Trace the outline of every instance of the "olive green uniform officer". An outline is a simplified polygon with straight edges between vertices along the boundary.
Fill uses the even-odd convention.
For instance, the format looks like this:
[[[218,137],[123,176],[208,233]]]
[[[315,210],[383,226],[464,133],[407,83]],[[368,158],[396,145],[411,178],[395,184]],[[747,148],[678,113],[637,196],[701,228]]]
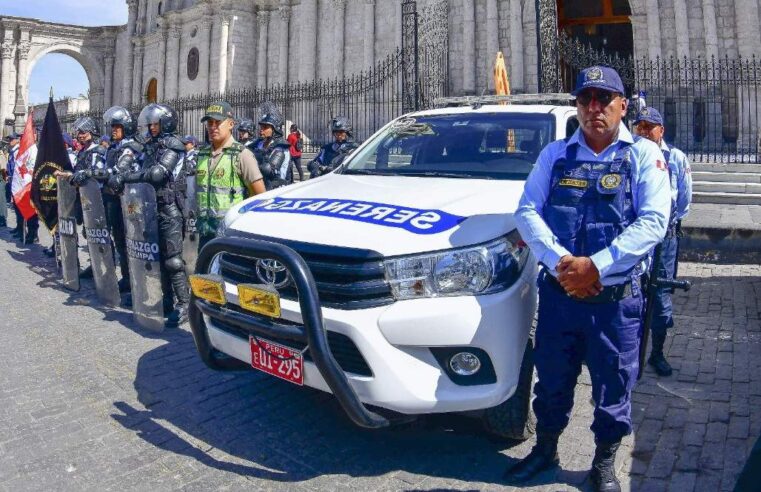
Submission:
[[[228,210],[236,204],[249,197],[265,191],[264,181],[256,159],[252,152],[233,139],[232,131],[235,123],[231,106],[226,102],[222,101],[209,105],[201,121],[205,123],[211,145],[202,147],[197,155],[196,181],[198,208],[198,217],[199,249],[216,236]]]

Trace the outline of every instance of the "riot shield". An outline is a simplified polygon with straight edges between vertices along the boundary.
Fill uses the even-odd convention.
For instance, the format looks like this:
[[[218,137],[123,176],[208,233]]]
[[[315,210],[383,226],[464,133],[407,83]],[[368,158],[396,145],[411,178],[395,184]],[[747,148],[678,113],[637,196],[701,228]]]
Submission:
[[[185,178],[187,183],[185,208],[184,229],[183,255],[188,275],[195,273],[195,266],[198,254],[198,246],[199,238],[196,223],[198,208],[196,178],[194,174]]]
[[[158,214],[155,190],[152,186],[144,183],[127,184],[121,199],[124,221],[127,254],[129,258],[130,277],[132,301],[134,318],[139,325],[150,330],[162,331],[165,323],[164,319],[158,225]]]
[[[76,217],[77,189],[69,183],[68,177],[57,177],[58,220],[57,231],[60,237],[60,251],[62,278],[64,286],[70,290],[79,291],[80,287],[79,274],[78,245]]]
[[[83,221],[88,244],[96,290],[99,299],[104,305],[118,307],[121,301],[114,264],[113,244],[107,223],[104,205],[100,189],[97,182],[91,179],[83,186],[79,190],[83,214]]]

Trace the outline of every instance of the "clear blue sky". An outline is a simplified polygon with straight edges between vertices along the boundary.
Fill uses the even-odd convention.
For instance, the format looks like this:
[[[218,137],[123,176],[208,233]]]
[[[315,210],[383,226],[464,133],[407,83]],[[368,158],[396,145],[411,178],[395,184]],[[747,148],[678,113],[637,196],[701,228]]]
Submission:
[[[53,22],[80,25],[126,25],[128,13],[125,0],[0,0],[0,15],[27,17]],[[50,86],[53,86],[56,99],[68,96],[76,96],[87,91],[89,84],[84,70],[78,62],[69,56],[58,54],[48,54],[34,66],[30,81],[30,103],[47,102]]]

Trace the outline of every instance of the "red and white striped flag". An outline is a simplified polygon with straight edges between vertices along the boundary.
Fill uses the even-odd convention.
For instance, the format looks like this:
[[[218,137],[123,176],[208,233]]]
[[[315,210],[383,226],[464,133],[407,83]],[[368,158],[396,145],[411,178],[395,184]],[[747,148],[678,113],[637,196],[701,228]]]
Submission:
[[[14,202],[26,221],[36,215],[36,211],[31,202],[31,186],[33,173],[37,155],[37,147],[35,141],[35,134],[33,120],[33,112],[30,110],[18,150],[11,188]]]

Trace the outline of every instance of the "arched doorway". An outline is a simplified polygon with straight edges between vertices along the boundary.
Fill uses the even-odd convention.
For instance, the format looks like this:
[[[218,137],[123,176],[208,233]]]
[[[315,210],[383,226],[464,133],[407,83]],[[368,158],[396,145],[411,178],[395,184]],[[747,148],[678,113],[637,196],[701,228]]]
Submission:
[[[148,81],[146,92],[146,101],[149,103],[157,103],[158,87],[158,83],[156,78],[153,78]]]
[[[628,0],[557,0],[558,33],[566,40],[568,45],[561,49],[560,66],[561,85],[563,90],[572,90],[576,76],[583,64],[594,63],[604,63],[611,58],[628,59],[632,57],[634,52],[631,10]]]
[[[568,91],[573,85],[575,71],[590,63],[606,63],[614,59],[629,59],[633,54],[633,31],[631,21],[631,7],[628,0],[537,0],[537,45],[539,68],[539,87],[541,92]]]

